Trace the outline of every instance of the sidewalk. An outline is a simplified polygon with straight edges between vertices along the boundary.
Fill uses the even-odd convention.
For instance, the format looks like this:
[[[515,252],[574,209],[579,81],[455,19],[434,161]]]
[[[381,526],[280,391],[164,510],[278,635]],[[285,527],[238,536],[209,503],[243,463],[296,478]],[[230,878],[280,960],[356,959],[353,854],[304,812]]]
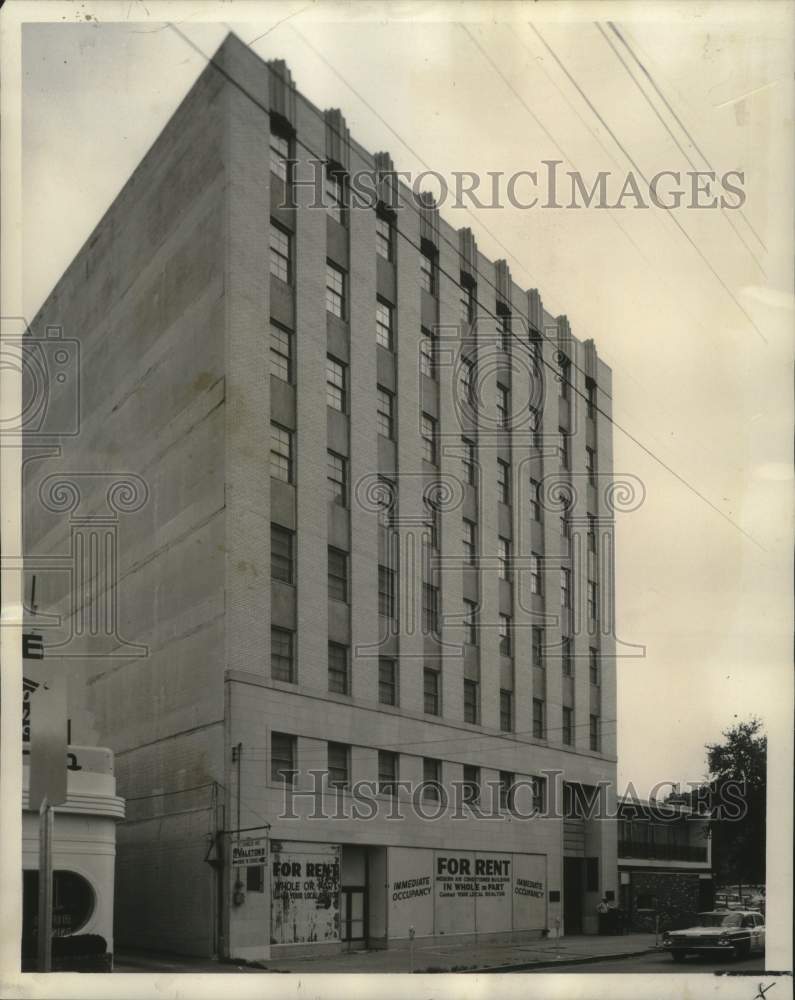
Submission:
[[[622,936],[579,935],[560,938],[560,942],[548,939],[519,944],[437,944],[414,948],[414,972],[527,971],[581,963],[629,957],[656,950],[654,934],[631,934]],[[237,972],[354,973],[405,973],[411,971],[411,955],[407,950],[358,951],[332,956],[272,960],[256,964],[224,963],[139,952],[120,952],[116,955],[115,972],[200,972],[233,973]]]

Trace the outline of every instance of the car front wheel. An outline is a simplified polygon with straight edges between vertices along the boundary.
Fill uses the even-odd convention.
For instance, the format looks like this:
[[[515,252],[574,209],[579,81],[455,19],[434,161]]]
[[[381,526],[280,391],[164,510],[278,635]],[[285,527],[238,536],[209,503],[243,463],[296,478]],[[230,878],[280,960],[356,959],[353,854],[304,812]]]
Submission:
[[[685,953],[683,952],[672,951],[671,953],[673,961],[676,963],[680,963],[684,962],[685,958]]]

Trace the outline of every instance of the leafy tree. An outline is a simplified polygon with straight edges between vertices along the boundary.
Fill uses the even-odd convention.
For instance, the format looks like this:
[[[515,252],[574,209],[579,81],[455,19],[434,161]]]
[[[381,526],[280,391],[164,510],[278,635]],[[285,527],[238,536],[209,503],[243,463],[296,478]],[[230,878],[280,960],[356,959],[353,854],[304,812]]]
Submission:
[[[760,719],[753,718],[723,731],[724,740],[720,743],[706,745],[710,788],[713,867],[721,881],[745,883],[765,883],[766,811],[766,763],[767,741]]]

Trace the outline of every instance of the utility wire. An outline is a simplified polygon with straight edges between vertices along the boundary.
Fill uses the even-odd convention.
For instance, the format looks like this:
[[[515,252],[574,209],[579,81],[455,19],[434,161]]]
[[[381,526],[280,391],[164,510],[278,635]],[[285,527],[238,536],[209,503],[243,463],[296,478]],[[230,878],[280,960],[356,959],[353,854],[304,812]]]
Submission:
[[[640,69],[646,77],[689,141],[713,173],[717,173],[704,152],[700,148],[692,135],[675,111],[650,73],[635,53],[622,33],[614,22],[608,21],[608,25],[627,50]],[[767,250],[766,245],[753,226],[741,208],[739,213],[746,223],[748,227],[765,251]]]
[[[536,35],[605,129],[647,186],[649,182],[644,173],[613,131],[563,63],[535,26],[530,22],[529,27]],[[692,247],[738,309],[746,318],[763,342],[767,345],[767,339],[757,326],[753,319],[681,223],[671,209],[664,206],[662,207],[688,242]]]
[[[689,164],[694,171],[698,172],[698,168],[646,92],[642,87],[611,39],[599,22],[594,23],[634,84]],[[720,210],[722,216],[734,231],[761,273],[766,277],[764,268],[756,255],[736,226],[726,208],[721,205]]]

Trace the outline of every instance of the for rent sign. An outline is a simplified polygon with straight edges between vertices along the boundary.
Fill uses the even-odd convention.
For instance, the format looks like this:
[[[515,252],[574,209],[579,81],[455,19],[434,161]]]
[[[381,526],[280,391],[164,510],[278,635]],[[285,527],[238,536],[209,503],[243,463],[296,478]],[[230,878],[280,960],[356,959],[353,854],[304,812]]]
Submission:
[[[271,944],[293,944],[339,940],[340,861],[339,846],[329,845],[273,842],[270,855],[271,875]]]
[[[546,857],[542,855],[467,851],[435,851],[423,849],[391,848],[389,852],[389,919],[390,937],[407,936],[409,926],[414,926],[418,937],[434,934],[472,933],[486,929],[499,932],[514,930],[540,930],[546,926]]]

